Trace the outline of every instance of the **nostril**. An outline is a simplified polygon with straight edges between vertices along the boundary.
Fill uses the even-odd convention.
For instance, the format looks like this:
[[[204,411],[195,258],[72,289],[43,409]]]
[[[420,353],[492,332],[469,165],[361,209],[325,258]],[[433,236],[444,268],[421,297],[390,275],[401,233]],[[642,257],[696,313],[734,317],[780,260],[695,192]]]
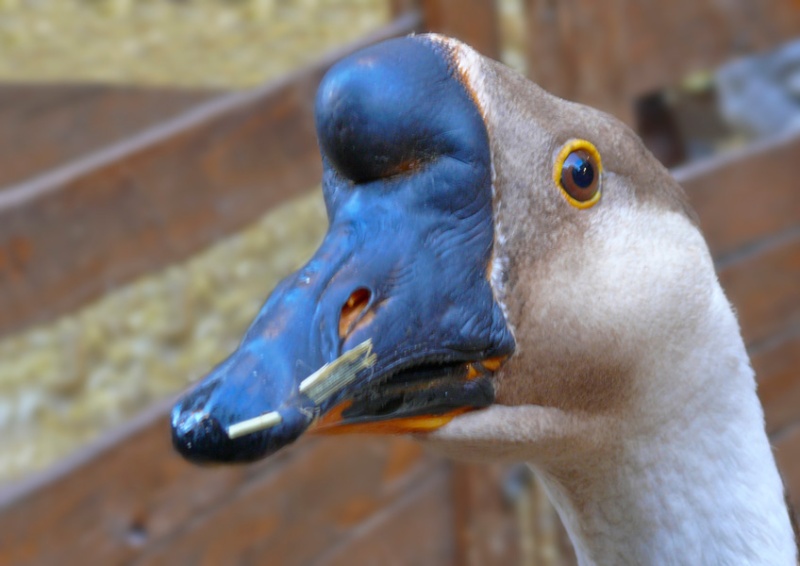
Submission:
[[[369,304],[371,297],[370,291],[364,288],[359,288],[352,293],[342,308],[339,323],[339,336],[342,340],[348,334]]]

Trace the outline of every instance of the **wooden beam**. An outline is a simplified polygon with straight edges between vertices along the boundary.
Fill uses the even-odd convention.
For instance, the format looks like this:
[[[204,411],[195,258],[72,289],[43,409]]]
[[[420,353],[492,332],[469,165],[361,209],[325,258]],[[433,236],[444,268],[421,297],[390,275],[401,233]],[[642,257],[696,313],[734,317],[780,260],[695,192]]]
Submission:
[[[421,0],[389,0],[390,12],[393,18],[398,18],[407,15],[408,13],[421,10]]]
[[[734,57],[768,50],[796,37],[800,29],[800,5],[794,0],[773,0],[769,2],[753,2],[749,0],[729,0],[723,3],[712,0],[677,0],[667,3],[624,0],[623,24],[622,31],[625,35],[626,67],[626,90],[634,97],[675,84],[691,73],[710,71]]]
[[[0,187],[17,183],[42,172],[65,164],[121,140],[221,94],[220,91],[138,87],[91,84],[0,84],[0,162]]]
[[[711,71],[732,57],[772,49],[800,33],[800,8],[795,0],[755,3],[750,0],[731,0],[721,3],[714,0],[675,0],[671,2],[643,2],[636,0],[613,0],[601,3],[588,0],[526,0],[528,66],[531,77],[545,89],[565,98],[594,106],[615,115],[630,125],[633,125],[633,104],[638,97],[678,84],[690,73]]]
[[[548,0],[526,0],[528,73],[533,81],[557,96],[592,106],[612,114],[629,125],[634,124],[633,100],[625,89],[625,62],[623,21],[621,17],[622,4],[620,0],[597,2],[590,0],[570,0],[555,2]]]
[[[453,492],[457,564],[490,564],[499,566],[525,564],[569,566],[577,562],[571,543],[553,505],[547,497],[541,484],[523,464],[459,464],[455,468],[451,484]]]
[[[500,59],[499,15],[496,0],[421,0],[425,30],[450,36],[465,42],[482,54],[493,59]]]
[[[800,421],[797,421],[793,426],[779,434],[772,437],[773,450],[791,502],[796,517],[800,520]]]
[[[800,218],[800,200],[793,168],[786,165],[800,160],[800,134],[795,132],[762,141],[674,170],[673,174],[686,190],[692,205],[699,215],[703,232],[715,257],[722,260],[742,249],[793,228]]]
[[[117,564],[126,562],[220,564],[267,556],[277,564],[303,564],[341,549],[357,549],[368,543],[362,537],[380,531],[385,552],[406,553],[410,538],[423,535],[427,538],[415,551],[424,563],[445,563],[452,552],[448,491],[443,488],[449,477],[449,464],[424,453],[420,446],[406,439],[350,437],[308,439],[266,461],[254,465],[202,468],[183,461],[171,447],[166,405],[161,405],[37,480],[0,494],[0,563],[17,565],[59,563]],[[414,515],[413,528],[385,528],[410,513]]]
[[[313,116],[313,102],[318,82],[329,66],[347,54],[377,41],[418,30],[421,20],[414,12],[354,44],[327,55],[321,62],[286,78],[251,91],[225,95],[83,159],[0,192],[0,335],[59,315],[132,278],[179,260],[259,217],[266,209],[319,183],[321,172]]]
[[[519,534],[515,523],[512,505],[504,500],[503,485],[504,477],[510,466],[502,465],[458,464],[453,475],[451,487],[453,495],[456,544],[457,551],[455,564],[491,564],[499,566],[510,566],[522,563],[517,542]]]
[[[686,189],[691,202],[700,217],[701,227],[718,264],[721,282],[737,312],[744,336],[751,351],[752,362],[759,382],[759,394],[764,405],[768,432],[778,433],[800,419],[800,384],[798,331],[800,324],[800,202],[791,168],[785,165],[800,160],[800,135],[795,133],[764,140],[734,151],[674,170],[673,174]]]
[[[452,514],[453,503],[449,496],[449,486],[451,475],[437,468],[430,476],[420,480],[420,485],[413,486],[392,506],[387,507],[374,517],[353,530],[353,534],[334,546],[319,559],[317,563],[333,566],[347,566],[385,564],[460,564],[453,559],[455,542],[452,532],[453,519]]]
[[[800,228],[784,238],[777,238],[766,246],[742,257],[724,267],[719,273],[720,281],[737,314],[747,346],[755,346],[800,325]]]
[[[232,495],[222,508],[206,515],[169,539],[144,552],[139,564],[221,564],[246,562],[304,566],[308,564],[377,564],[384,556],[405,563],[452,564],[451,505],[447,490],[449,474],[447,465],[423,465],[391,491],[372,475],[378,473],[386,461],[370,453],[368,443],[359,450],[317,451],[303,463],[275,474],[262,484]],[[332,446],[342,444],[331,438]]]
[[[790,329],[785,335],[779,336],[766,345],[751,352],[751,360],[758,382],[758,393],[764,407],[767,430],[770,434],[776,434],[786,429],[795,422],[800,422],[800,324],[798,327]]]

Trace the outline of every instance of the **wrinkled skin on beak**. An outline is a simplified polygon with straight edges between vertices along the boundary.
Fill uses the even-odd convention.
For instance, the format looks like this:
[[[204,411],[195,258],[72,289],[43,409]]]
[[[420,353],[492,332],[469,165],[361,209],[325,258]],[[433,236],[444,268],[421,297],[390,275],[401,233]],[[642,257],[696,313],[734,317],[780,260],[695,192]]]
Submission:
[[[324,168],[323,186],[330,230],[312,260],[276,288],[245,335],[239,348],[175,405],[172,420],[174,446],[193,461],[246,461],[263,457],[294,441],[307,429],[323,421],[334,427],[386,422],[413,423],[413,418],[450,414],[491,404],[494,393],[489,370],[479,362],[507,358],[514,350],[514,341],[489,279],[494,241],[491,164],[487,131],[481,115],[445,50],[428,38],[409,37],[374,46],[345,59],[330,70],[319,88],[316,104],[317,127]],[[369,340],[374,363],[359,370],[354,379],[321,397],[301,393],[301,383],[319,368]],[[268,413],[279,415],[267,428],[234,438],[228,436],[231,425]],[[394,431],[416,430],[412,425],[398,425]]]

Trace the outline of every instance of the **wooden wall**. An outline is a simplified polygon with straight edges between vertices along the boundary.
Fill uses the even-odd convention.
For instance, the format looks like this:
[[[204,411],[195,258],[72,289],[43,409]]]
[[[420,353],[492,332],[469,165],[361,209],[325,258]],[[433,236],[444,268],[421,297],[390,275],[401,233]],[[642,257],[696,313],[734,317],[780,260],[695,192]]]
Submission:
[[[229,564],[571,564],[574,560],[553,512],[536,485],[523,482],[509,494],[506,467],[454,465],[401,438],[309,438],[261,465],[203,469],[187,465],[170,449],[166,402],[46,473],[0,493],[0,564],[82,563]],[[313,68],[251,92],[201,100],[188,112],[166,119],[184,102],[169,103],[151,115],[158,124],[107,146],[117,133],[80,152],[37,162],[0,192],[0,334],[71,310],[107,289],[185,256],[258,217],[266,208],[317,183],[320,174],[310,104],[320,74],[341,52]],[[769,432],[793,499],[800,508],[800,201],[789,163],[800,157],[800,134],[773,140],[675,171],[695,206],[717,262],[723,286],[736,307],[758,377]],[[741,49],[769,47],[799,30],[798,11],[789,1],[765,5],[731,1],[724,12],[711,0],[652,5],[654,12],[637,9],[640,3],[617,0],[601,11],[594,2],[527,0],[530,66],[536,79],[554,92],[603,107],[631,123],[633,99],[689,71],[717,64]],[[456,0],[393,1],[403,18],[361,44],[423,28],[459,36],[492,56],[498,53],[497,9],[493,2],[470,3],[471,10]],[[519,535],[532,514],[541,518],[526,539]],[[684,34],[709,50],[675,38]]]

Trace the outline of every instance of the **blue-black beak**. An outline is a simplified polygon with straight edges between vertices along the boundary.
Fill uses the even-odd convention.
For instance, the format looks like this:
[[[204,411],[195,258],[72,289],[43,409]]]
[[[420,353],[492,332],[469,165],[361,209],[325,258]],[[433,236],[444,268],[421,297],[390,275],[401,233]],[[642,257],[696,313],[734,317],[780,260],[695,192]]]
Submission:
[[[247,461],[261,458],[294,441],[308,429],[408,432],[435,429],[457,413],[486,406],[495,400],[491,375],[514,350],[514,340],[492,289],[490,277],[494,240],[491,160],[487,130],[481,114],[448,50],[435,40],[422,36],[389,41],[359,52],[335,65],[321,82],[316,101],[317,128],[324,167],[323,187],[330,225],[322,245],[311,260],[274,290],[236,351],[175,405],[172,416],[173,445],[192,461]],[[324,374],[343,360],[351,365],[351,372]]]

